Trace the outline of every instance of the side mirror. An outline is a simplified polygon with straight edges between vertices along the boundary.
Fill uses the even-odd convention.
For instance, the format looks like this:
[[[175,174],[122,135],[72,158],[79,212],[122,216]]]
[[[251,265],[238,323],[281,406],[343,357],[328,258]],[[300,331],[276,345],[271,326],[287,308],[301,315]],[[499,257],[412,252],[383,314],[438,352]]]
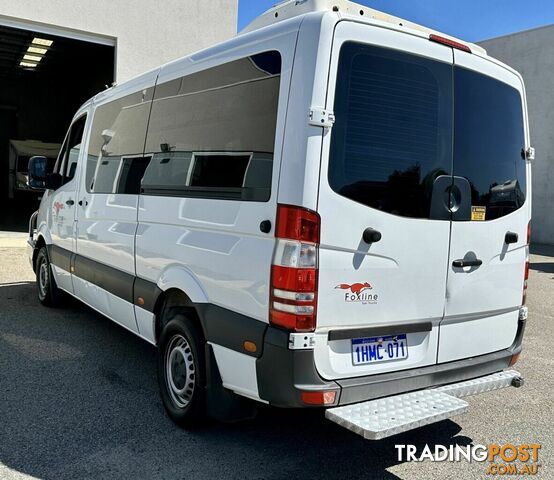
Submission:
[[[31,189],[42,190],[45,188],[45,183],[47,174],[47,170],[48,162],[46,157],[42,156],[34,156],[29,159],[28,166],[28,184]]]

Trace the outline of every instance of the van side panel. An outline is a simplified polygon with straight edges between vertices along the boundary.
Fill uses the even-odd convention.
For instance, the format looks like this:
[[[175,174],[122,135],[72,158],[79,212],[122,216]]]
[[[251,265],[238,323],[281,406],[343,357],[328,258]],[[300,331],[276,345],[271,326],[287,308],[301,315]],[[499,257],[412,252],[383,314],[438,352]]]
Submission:
[[[135,236],[137,225],[137,210],[140,187],[140,171],[146,161],[142,155],[147,124],[157,72],[152,72],[136,82],[95,104],[83,165],[81,169],[77,210],[76,252],[74,278],[75,294],[91,306],[132,331],[138,332],[133,305],[133,287],[135,275]]]
[[[156,90],[146,144],[146,153],[153,153],[153,159],[143,178],[143,193],[140,197],[136,265],[138,277],[154,283],[162,290],[179,286],[188,295],[267,323],[268,312],[270,268],[274,245],[272,233],[275,219],[282,139],[296,34],[293,30],[262,44],[240,49],[218,59],[190,73],[171,65],[161,71]],[[267,220],[273,225],[270,232],[261,232],[260,223]],[[275,54],[280,55],[280,73],[276,72]],[[218,162],[223,176],[218,177],[214,162]],[[265,189],[266,178],[270,182]]]
[[[275,223],[282,139],[285,122],[294,49],[297,31],[293,30],[264,43],[232,52],[191,73],[170,65],[159,74],[144,153],[153,155],[143,179],[139,204],[136,243],[136,272],[138,278],[155,284],[162,290],[178,287],[195,303],[222,308],[217,327],[221,332],[241,331],[228,313],[234,312],[263,325],[268,322],[270,269],[275,240],[272,234]],[[257,400],[256,358],[243,349],[244,340],[256,341],[261,352],[261,339],[246,337],[231,345],[213,343],[214,337],[208,329],[205,333],[212,346],[224,387]],[[269,230],[261,226],[262,222],[271,224]],[[203,321],[204,307],[198,312]],[[229,332],[224,340],[234,337]],[[142,324],[149,319],[142,315]]]
[[[281,166],[278,202],[282,204],[297,205],[316,211],[318,198],[318,173],[320,169],[321,153],[321,145],[324,133],[324,129],[308,124],[310,107],[324,107],[326,103],[327,81],[332,42],[333,29],[337,19],[334,15],[328,14],[322,15],[317,13],[304,16],[299,33],[291,84],[289,106],[283,144],[283,161]]]

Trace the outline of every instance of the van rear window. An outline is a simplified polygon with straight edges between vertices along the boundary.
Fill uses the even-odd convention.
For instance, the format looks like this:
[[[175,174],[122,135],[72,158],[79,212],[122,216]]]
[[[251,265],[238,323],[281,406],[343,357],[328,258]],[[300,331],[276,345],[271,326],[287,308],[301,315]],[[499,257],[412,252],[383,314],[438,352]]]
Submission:
[[[337,193],[370,207],[401,216],[424,218],[429,217],[431,193],[434,180],[439,175],[450,174],[452,159],[452,65],[389,49],[348,42],[343,45],[340,55],[334,107],[336,122],[333,127],[328,178],[331,186]]]
[[[485,220],[492,220],[508,214],[520,208],[524,204],[526,193],[526,163],[522,154],[525,144],[521,94],[514,88],[493,78],[459,67],[454,67],[455,94],[454,141],[454,175],[466,178],[470,183],[472,195],[472,206],[485,207]]]
[[[346,42],[340,52],[334,107],[336,121],[332,131],[328,177],[331,188],[341,195],[373,208],[396,215],[417,218],[431,218],[431,203],[435,181],[439,176],[453,175],[467,179],[471,189],[471,207],[484,207],[486,221],[509,214],[522,206],[526,195],[526,162],[521,158],[525,145],[522,100],[518,90],[493,78],[474,71],[394,50],[351,42]]]

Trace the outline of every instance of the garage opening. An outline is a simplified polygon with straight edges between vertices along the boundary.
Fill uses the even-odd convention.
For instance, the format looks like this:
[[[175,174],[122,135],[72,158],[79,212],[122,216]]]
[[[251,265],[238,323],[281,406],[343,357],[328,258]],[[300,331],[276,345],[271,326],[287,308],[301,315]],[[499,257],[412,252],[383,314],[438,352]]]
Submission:
[[[70,122],[77,108],[89,98],[113,83],[115,76],[115,49],[113,45],[107,45],[105,40],[99,43],[58,35],[47,34],[35,31],[0,25],[0,202],[0,231],[26,231],[29,217],[38,207],[40,195],[27,188],[27,163],[30,156],[45,155],[54,161]]]

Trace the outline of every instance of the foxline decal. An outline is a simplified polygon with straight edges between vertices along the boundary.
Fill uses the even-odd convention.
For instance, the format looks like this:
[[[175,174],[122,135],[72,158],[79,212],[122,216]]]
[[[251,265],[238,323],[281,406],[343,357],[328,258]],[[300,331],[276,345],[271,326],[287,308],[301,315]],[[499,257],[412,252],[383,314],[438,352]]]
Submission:
[[[343,283],[336,286],[334,289],[347,290],[344,294],[344,302],[358,302],[364,304],[376,304],[378,300],[378,295],[373,292],[373,286],[367,282],[362,283],[358,283],[350,284]]]

